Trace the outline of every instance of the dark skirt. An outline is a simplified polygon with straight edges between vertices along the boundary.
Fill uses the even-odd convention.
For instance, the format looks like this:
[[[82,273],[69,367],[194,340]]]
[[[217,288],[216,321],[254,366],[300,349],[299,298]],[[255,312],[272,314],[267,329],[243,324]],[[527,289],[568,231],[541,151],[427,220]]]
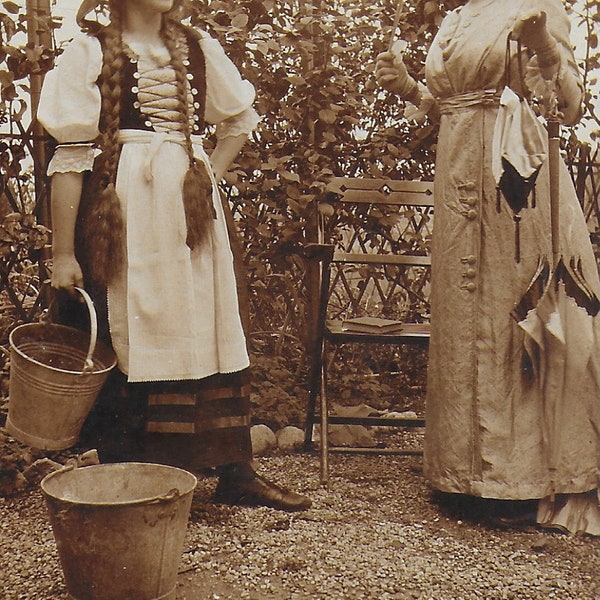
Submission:
[[[144,460],[186,468],[195,471],[205,468],[250,461],[252,457],[250,434],[250,407],[248,375],[246,371],[229,374],[217,374],[199,381],[173,382],[153,384],[129,384],[135,386],[142,385],[147,396],[147,405]]]
[[[117,372],[112,374],[82,430],[81,444],[97,448],[102,462],[131,461],[155,462],[197,471],[228,464],[251,461],[252,457],[250,432],[249,370],[230,374],[218,374],[196,381],[137,383],[126,383],[125,376]]]

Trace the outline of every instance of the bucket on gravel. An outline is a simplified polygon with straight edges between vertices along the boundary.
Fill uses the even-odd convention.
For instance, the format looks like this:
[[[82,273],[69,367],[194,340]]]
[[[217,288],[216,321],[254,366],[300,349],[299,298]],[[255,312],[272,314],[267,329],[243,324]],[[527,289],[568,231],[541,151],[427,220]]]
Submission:
[[[78,439],[82,426],[110,372],[117,365],[114,351],[97,341],[97,319],[92,300],[82,288],[76,288],[83,297],[90,313],[90,334],[71,327],[49,323],[28,323],[16,327],[9,335],[10,354],[9,404],[6,428],[10,435],[27,445],[46,450],[61,450],[74,445]]]
[[[74,600],[174,600],[176,596],[177,575],[182,553],[193,493],[198,480],[193,474],[181,469],[159,464],[130,462],[106,464],[56,471],[43,478],[41,485],[48,509],[68,592]]]

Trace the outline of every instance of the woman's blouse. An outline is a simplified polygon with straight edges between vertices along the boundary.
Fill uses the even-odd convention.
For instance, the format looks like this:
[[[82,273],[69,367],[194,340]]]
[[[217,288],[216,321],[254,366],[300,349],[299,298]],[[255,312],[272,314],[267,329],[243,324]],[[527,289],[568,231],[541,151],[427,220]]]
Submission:
[[[566,103],[578,105],[581,99],[582,87],[569,38],[570,23],[561,0],[471,0],[466,5],[451,12],[444,19],[429,51],[426,63],[427,88],[437,100],[449,98],[468,93],[486,90],[501,92],[506,82],[518,93],[530,93],[539,99],[548,99],[553,91],[569,97],[558,98]],[[556,80],[546,81],[541,75],[536,56],[523,53],[523,78],[519,72],[516,41],[510,42],[510,83],[505,80],[505,66],[507,38],[520,17],[527,12],[540,9],[547,13],[547,27],[558,43],[560,64]]]

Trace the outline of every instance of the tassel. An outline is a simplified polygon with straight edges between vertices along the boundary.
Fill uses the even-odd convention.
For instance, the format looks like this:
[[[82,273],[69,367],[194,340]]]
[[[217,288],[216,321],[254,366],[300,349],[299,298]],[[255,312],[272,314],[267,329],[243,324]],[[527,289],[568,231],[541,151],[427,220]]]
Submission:
[[[535,184],[532,190],[532,204],[531,206],[532,208],[536,208],[537,200],[537,194],[536,187]]]
[[[212,200],[212,181],[203,162],[194,161],[188,170],[185,176],[182,190],[187,229],[186,244],[192,250],[208,237],[212,224],[212,220],[216,219],[216,214]]]
[[[515,214],[513,218],[515,225],[515,260],[518,264],[520,261],[520,227],[521,215]]]
[[[496,189],[496,209],[497,213],[501,213],[501,191],[499,186],[497,186]]]

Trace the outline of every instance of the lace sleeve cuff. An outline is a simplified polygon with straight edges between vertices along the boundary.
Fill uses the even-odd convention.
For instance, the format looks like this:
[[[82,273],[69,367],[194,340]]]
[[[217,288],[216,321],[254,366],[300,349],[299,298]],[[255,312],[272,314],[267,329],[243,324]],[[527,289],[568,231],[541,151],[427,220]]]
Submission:
[[[235,137],[241,135],[247,135],[255,129],[260,120],[259,116],[253,108],[247,108],[246,110],[217,124],[216,135],[218,139],[222,139],[226,137]]]
[[[84,172],[92,169],[96,152],[95,147],[90,143],[84,143],[80,144],[58,145],[48,167],[47,174],[50,176],[56,173],[77,172]]]
[[[547,79],[543,76],[541,68],[538,63],[538,57],[535,55],[529,60],[525,70],[524,79],[526,85],[545,117],[551,112],[554,99],[558,100],[558,109],[561,113],[568,106],[574,107],[581,106],[582,94],[582,87],[569,68],[568,62],[565,57],[561,54],[557,72],[551,79]],[[580,109],[574,112],[579,113]]]
[[[423,123],[427,116],[433,117],[436,109],[436,101],[426,86],[420,82],[418,82],[420,97],[420,101],[418,106],[408,101],[405,108],[404,115],[407,119],[416,121],[418,123]]]

